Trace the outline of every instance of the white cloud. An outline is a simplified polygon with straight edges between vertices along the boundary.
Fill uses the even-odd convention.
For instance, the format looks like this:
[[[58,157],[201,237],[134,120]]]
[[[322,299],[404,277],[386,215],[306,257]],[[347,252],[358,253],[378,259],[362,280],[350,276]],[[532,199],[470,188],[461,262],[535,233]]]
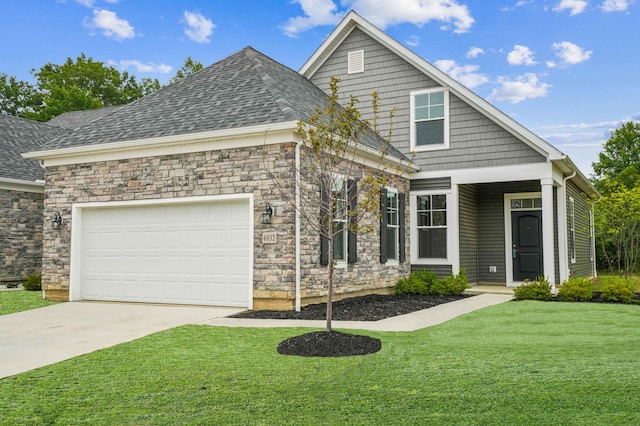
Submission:
[[[588,60],[593,52],[585,50],[585,49],[570,42],[565,41],[563,42],[559,42],[553,43],[552,48],[561,62],[558,64],[552,61],[547,62],[547,66],[551,68],[558,66],[563,66],[574,65]]]
[[[620,0],[607,0],[602,3],[601,8],[603,12],[619,12],[626,11],[630,5],[634,1]]]
[[[517,77],[514,81],[502,76],[498,80],[500,87],[494,89],[488,98],[491,101],[507,102],[515,104],[528,99],[534,99],[540,97],[544,97],[548,95],[548,90],[552,85],[540,82],[537,75],[533,73],[528,73]]]
[[[113,61],[109,61],[108,64],[115,66],[123,70],[133,67],[137,72],[142,73],[160,73],[165,74],[171,72],[173,68],[169,65],[163,64],[159,64],[151,63],[145,64],[137,60],[122,60],[117,62]]]
[[[524,65],[528,66],[536,64],[533,53],[528,47],[516,44],[511,52],[507,56],[507,60],[510,65]]]
[[[570,16],[573,16],[582,13],[586,8],[589,3],[585,0],[562,0],[552,9],[557,12],[561,12],[565,10],[570,10]]]
[[[406,44],[413,47],[417,47],[419,45],[420,41],[419,37],[415,35],[410,35],[406,41]]]
[[[483,49],[478,47],[471,47],[468,51],[466,55],[467,58],[476,58],[480,55],[485,53]]]
[[[534,0],[519,0],[514,6],[510,7],[507,6],[500,9],[501,11],[508,12],[513,11],[520,7],[522,7],[526,5],[534,2]]]
[[[206,18],[200,13],[185,11],[183,15],[186,26],[184,32],[192,41],[199,43],[206,43],[210,42],[210,38],[216,26],[212,21]]]
[[[397,0],[391,1],[369,0],[348,0],[342,2],[356,11],[375,25],[383,29],[390,25],[405,23],[409,23],[421,26],[432,21],[439,21],[449,24],[453,24],[455,33],[464,33],[468,31],[475,21],[466,5],[461,5],[455,0]],[[441,29],[448,29],[448,25],[444,25]]]
[[[342,17],[344,13],[338,13],[336,4],[331,0],[295,0],[302,8],[305,16],[298,16],[290,18],[286,23],[280,27],[287,36],[296,38],[298,34],[314,27],[322,25],[334,25],[338,23]]]
[[[115,12],[103,9],[97,9],[93,11],[93,20],[85,25],[89,26],[87,27],[100,29],[106,37],[118,40],[122,40],[135,37],[134,27],[130,25],[128,21],[118,18]]]
[[[340,4],[346,8],[355,10],[366,19],[383,29],[390,25],[405,23],[421,26],[432,21],[440,21],[446,24],[441,29],[449,29],[449,25],[453,25],[455,33],[466,33],[475,22],[467,6],[459,4],[456,0],[397,0],[393,1],[367,0],[342,0]],[[324,25],[335,25],[342,19],[344,12],[338,11],[338,7],[334,0],[293,0],[303,8],[304,16],[291,17],[281,28],[286,36],[295,37],[300,33],[317,26]]]
[[[476,65],[459,65],[453,60],[438,60],[433,64],[438,68],[462,84],[469,88],[474,88],[486,83],[489,81],[488,77],[483,74],[477,73],[479,67]]]

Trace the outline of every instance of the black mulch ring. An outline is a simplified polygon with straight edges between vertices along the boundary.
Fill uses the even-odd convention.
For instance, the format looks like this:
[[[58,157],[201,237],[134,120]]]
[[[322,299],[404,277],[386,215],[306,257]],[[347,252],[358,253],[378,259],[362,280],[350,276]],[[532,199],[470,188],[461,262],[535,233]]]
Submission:
[[[443,296],[431,295],[375,295],[349,298],[333,302],[333,311],[332,320],[339,321],[376,321],[395,316],[402,315],[473,296],[469,295]],[[326,303],[303,306],[300,312],[292,311],[246,311],[232,316],[238,318],[275,319],[326,320]]]
[[[277,349],[278,353],[284,355],[292,355],[308,357],[337,357],[372,354],[381,350],[381,340],[367,336],[343,333],[335,331],[320,331],[318,332],[313,332],[289,338],[278,344]]]

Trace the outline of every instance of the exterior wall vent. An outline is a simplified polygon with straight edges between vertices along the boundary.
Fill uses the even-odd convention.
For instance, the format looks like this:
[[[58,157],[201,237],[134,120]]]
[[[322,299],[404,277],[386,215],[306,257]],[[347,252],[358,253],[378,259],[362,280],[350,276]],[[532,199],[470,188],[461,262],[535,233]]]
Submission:
[[[354,51],[348,52],[348,74],[351,74],[364,72],[364,50]]]

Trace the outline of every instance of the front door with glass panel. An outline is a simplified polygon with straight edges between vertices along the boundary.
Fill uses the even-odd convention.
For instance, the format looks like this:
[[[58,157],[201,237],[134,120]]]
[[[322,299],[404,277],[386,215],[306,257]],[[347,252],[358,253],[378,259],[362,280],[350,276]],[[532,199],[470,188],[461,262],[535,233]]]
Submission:
[[[534,280],[538,277],[544,275],[543,270],[542,239],[542,211],[528,211],[516,210],[511,212],[512,232],[512,243],[513,277],[514,281]]]

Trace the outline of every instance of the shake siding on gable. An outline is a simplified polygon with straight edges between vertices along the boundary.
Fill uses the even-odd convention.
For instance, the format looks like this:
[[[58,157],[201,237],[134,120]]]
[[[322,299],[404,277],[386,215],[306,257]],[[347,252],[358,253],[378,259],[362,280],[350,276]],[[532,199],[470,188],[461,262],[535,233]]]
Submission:
[[[341,79],[340,92],[343,96],[354,95],[360,100],[365,118],[370,118],[370,94],[376,90],[380,97],[381,121],[386,121],[389,112],[394,106],[397,110],[391,143],[406,155],[410,156],[410,95],[412,91],[438,87],[436,82],[364,33],[356,28],[318,70],[310,80],[327,92],[330,77],[337,77]],[[544,161],[543,157],[496,124],[455,96],[450,93],[450,149],[431,151],[419,153],[415,159],[415,163],[427,171],[521,164]],[[347,60],[348,52],[364,48],[364,72],[355,74],[347,74]],[[380,127],[383,133],[387,130],[384,125]]]

